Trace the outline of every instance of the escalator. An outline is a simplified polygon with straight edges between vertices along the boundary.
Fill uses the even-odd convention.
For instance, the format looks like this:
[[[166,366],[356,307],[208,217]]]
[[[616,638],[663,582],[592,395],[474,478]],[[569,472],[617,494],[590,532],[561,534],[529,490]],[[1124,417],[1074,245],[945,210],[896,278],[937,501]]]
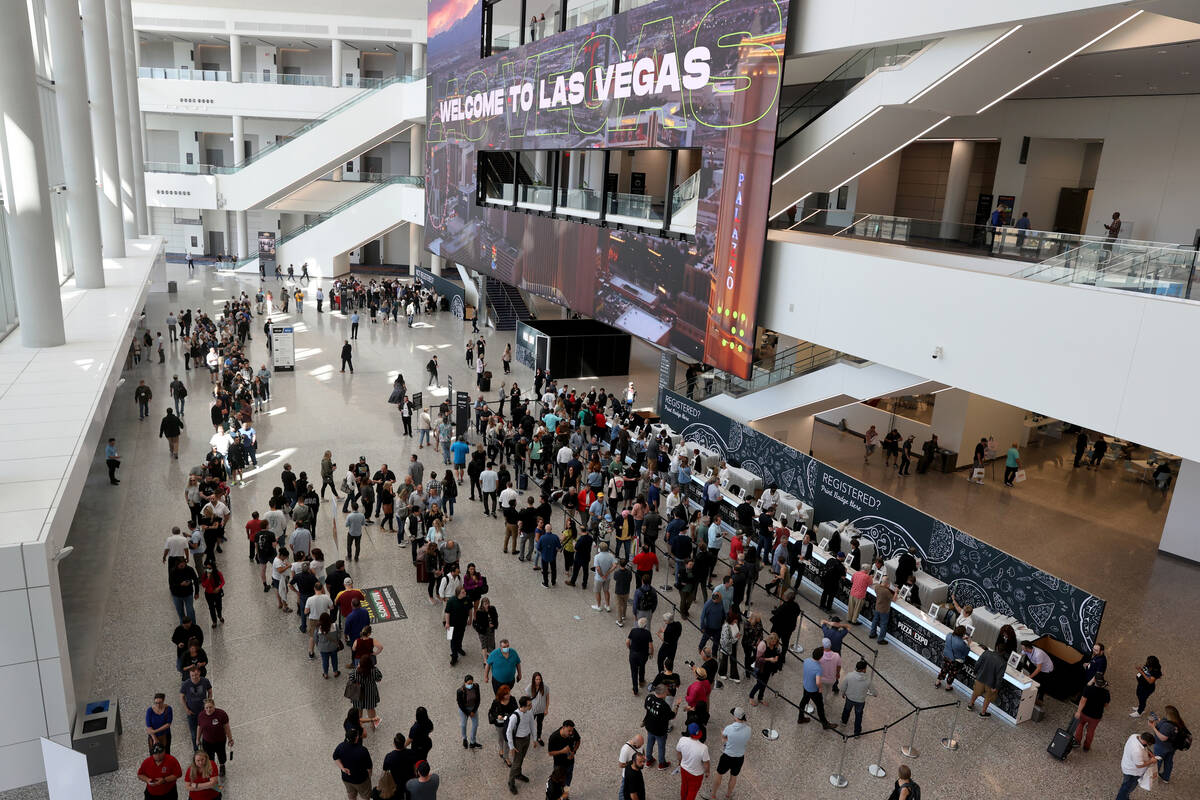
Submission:
[[[981,114],[1037,76],[1108,35],[1142,12],[1120,7],[1106,7],[1101,9],[1029,20],[1022,23],[948,33],[940,38],[857,50],[823,80],[803,90],[780,110],[770,214],[773,220],[814,194],[833,192],[952,117]]]
[[[425,118],[425,82],[404,77],[381,82],[377,88],[365,90],[254,154],[238,167],[215,167],[204,165],[146,165],[148,197],[167,187],[174,195],[186,190],[192,207],[240,210],[265,207],[339,167],[370,148],[392,139],[413,123]]]
[[[312,276],[331,277],[337,274],[335,263],[341,255],[377,239],[404,223],[419,224],[423,223],[424,178],[419,176],[397,176],[372,184],[369,188],[337,206],[317,215],[299,228],[284,234],[276,240],[276,264],[308,264]],[[237,263],[237,272],[259,272],[258,252],[254,253]]]

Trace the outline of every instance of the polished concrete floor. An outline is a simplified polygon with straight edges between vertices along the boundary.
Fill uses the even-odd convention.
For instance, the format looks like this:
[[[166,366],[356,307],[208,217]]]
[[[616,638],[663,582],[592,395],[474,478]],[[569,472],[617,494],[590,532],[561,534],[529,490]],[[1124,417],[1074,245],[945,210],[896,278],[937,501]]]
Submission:
[[[1092,751],[1060,764],[1046,756],[1045,746],[1069,712],[1051,702],[1046,722],[1012,728],[963,713],[957,720],[958,751],[940,746],[955,719],[954,708],[927,711],[896,724],[914,705],[932,706],[960,697],[932,689],[933,676],[900,653],[881,648],[877,695],[868,702],[865,727],[896,726],[849,743],[812,725],[799,728],[783,699],[750,712],[753,729],[778,728],[775,742],[755,735],[736,797],[887,797],[905,744],[914,736],[921,757],[908,761],[928,797],[970,797],[1069,789],[1074,797],[1100,798],[1116,794],[1121,743],[1139,725],[1123,714],[1132,696],[1132,670],[1147,648],[1157,648],[1167,673],[1151,707],[1174,701],[1187,717],[1197,680],[1184,670],[1195,627],[1186,610],[1195,607],[1195,570],[1154,555],[1153,542],[1127,525],[1131,514],[1157,512],[1103,499],[1111,489],[1065,475],[1066,492],[1036,487],[1045,465],[1017,492],[955,483],[958,477],[922,476],[903,486],[876,465],[862,468],[846,470],[1109,598],[1104,631],[1113,663],[1114,703]],[[355,374],[338,372],[337,356],[349,323],[308,303],[296,322],[297,371],[274,378],[272,407],[258,419],[261,469],[233,497],[234,526],[221,563],[227,580],[224,627],[204,626],[216,699],[230,714],[236,745],[225,797],[340,797],[340,781],[331,757],[347,705],[340,682],[323,681],[292,616],[281,613],[262,589],[238,531],[252,510],[262,510],[285,460],[315,476],[323,450],[330,449],[341,466],[363,454],[373,468],[383,460],[399,473],[415,447],[386,398],[397,369],[417,387],[430,352],[442,354],[443,373],[469,382],[461,351],[471,326],[444,315],[421,318],[416,328],[363,324],[355,350]],[[170,640],[175,623],[161,560],[163,538],[187,515],[181,496],[187,470],[208,449],[207,376],[182,372],[182,358],[173,351],[166,364],[146,363],[132,371],[113,404],[108,433],[119,438],[125,457],[119,488],[108,485],[99,453],[70,538],[76,552],[60,565],[80,699],[116,697],[125,709],[120,770],[94,779],[94,796],[113,800],[142,796],[134,774],[145,749],[139,721],[154,691],[163,691],[179,706]],[[571,796],[608,799],[617,791],[616,755],[622,742],[639,731],[642,700],[631,697],[623,637],[611,615],[592,612],[588,594],[562,585],[545,590],[528,566],[500,552],[501,526],[463,496],[449,532],[489,578],[501,630],[522,657],[526,676],[541,670],[551,695],[547,726],[572,717],[584,738]],[[415,706],[426,705],[436,726],[430,762],[442,778],[444,797],[504,797],[505,772],[484,719],[482,751],[462,750],[453,693],[466,672],[483,677],[478,649],[451,670],[439,614],[415,579],[408,555],[389,534],[370,527],[359,562],[349,569],[360,587],[394,586],[409,618],[380,625],[383,727],[367,741],[378,766],[395,732],[408,730]],[[190,381],[188,424],[179,461],[170,460],[154,419],[139,423],[131,391],[140,377],[154,388],[157,413],[166,407],[166,385],[177,371]],[[169,266],[182,291],[169,306],[216,307],[231,293],[255,288],[248,279],[204,274],[189,280],[181,266]],[[714,734],[734,705],[747,706],[748,680],[717,691],[712,702]],[[532,750],[521,795],[540,798],[551,766],[543,750]],[[638,346],[633,371],[645,399],[653,395],[657,352]],[[1196,797],[1200,787],[1188,754],[1179,756],[1170,794]],[[679,778],[656,771],[648,777],[648,798],[674,797]],[[817,455],[836,462],[840,449],[861,453],[818,428]],[[801,696],[795,661],[771,685],[793,700]],[[317,544],[331,552],[331,503],[321,507]],[[147,305],[150,320],[164,319],[169,297],[155,294]],[[512,334],[492,333],[487,337],[494,362]],[[679,652],[692,652],[699,634],[687,628]],[[812,647],[820,633],[806,622],[799,640]],[[845,773],[850,785],[841,791],[828,782],[832,771]],[[440,457],[423,450],[425,469],[441,471]],[[889,777],[869,777],[867,765],[880,760]],[[44,788],[34,787],[5,797],[44,797]],[[257,359],[266,360],[260,332],[251,345]],[[530,373],[517,366],[515,378],[528,388]],[[181,715],[176,724],[176,743],[187,737]],[[816,615],[815,597],[806,597],[804,611]],[[1084,517],[1073,508],[1102,505]],[[625,378],[600,380],[612,389]],[[754,608],[770,606],[760,594]]]

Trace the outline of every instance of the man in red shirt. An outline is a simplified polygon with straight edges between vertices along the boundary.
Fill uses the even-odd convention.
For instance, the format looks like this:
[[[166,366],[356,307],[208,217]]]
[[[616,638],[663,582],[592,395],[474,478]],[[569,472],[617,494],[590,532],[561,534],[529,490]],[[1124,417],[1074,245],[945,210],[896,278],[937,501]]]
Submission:
[[[344,582],[344,589],[337,594],[335,600],[341,620],[344,622],[345,618],[354,610],[353,601],[358,600],[360,604],[365,605],[366,601],[365,593],[353,587],[353,582],[348,576]]]
[[[732,537],[730,544],[730,551],[729,558],[732,563],[736,563],[740,554],[744,553],[745,543],[745,534],[740,531]]]
[[[166,753],[163,745],[155,744],[151,750],[151,755],[142,762],[137,773],[137,778],[145,784],[145,798],[167,798],[171,800],[178,798],[176,783],[183,775],[179,762],[174,757]]]
[[[259,514],[256,510],[252,515],[252,518],[247,522],[245,527],[249,542],[249,559],[254,562],[257,552],[256,543],[256,539],[258,532],[267,526],[266,521],[259,518]]]
[[[649,546],[644,545],[639,553],[633,557],[633,562],[637,575],[637,583],[639,586],[644,582],[643,578],[648,576],[652,580],[654,571],[659,567],[659,559]]]

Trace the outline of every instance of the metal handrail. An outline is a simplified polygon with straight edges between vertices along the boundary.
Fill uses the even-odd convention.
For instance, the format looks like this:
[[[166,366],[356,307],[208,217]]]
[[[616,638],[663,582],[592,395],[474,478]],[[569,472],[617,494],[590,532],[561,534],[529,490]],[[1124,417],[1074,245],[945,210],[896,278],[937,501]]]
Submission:
[[[819,369],[845,357],[843,353],[808,342],[802,342],[775,354],[772,366],[769,370],[762,367],[760,360],[751,365],[751,378],[745,379],[717,370],[712,374],[713,391],[705,396],[722,393],[737,397],[772,386]],[[681,394],[686,392],[687,382],[686,377],[674,385],[673,390]],[[697,383],[708,381],[708,377],[702,374],[697,377]],[[719,382],[722,388],[716,387]]]
[[[860,49],[795,101],[779,112],[777,130],[782,130],[790,118],[806,108],[818,108],[817,113],[805,120],[796,128],[777,140],[775,145],[777,149],[796,136],[845,97],[864,80],[879,69],[900,65],[932,43],[936,39],[929,39]],[[846,79],[848,74],[866,61],[867,65],[860,77],[851,84],[844,87],[827,104],[810,102],[822,93],[830,90],[833,82]],[[885,63],[876,63],[877,59]]]
[[[320,214],[313,220],[277,238],[275,244],[277,248],[281,245],[321,224],[345,210],[387,187],[396,184],[406,184],[424,187],[425,181],[424,176],[394,176],[386,180],[372,184],[369,189],[359,193],[334,207]],[[235,268],[245,266],[258,258],[260,251],[256,251],[235,263]]]

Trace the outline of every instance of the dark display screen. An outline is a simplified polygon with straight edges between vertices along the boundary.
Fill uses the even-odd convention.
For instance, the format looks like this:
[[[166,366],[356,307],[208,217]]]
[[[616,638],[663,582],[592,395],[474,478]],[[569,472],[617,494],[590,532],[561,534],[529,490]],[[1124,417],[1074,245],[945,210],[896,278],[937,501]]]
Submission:
[[[756,309],[772,174],[778,97],[782,76],[788,0],[663,0],[568,30],[488,58],[479,58],[483,13],[479,0],[432,0],[428,17],[428,105],[425,245],[431,252],[589,315],[659,345],[742,376],[749,374],[755,337]],[[480,152],[551,151],[619,151],[632,159],[631,151],[653,149],[699,152],[694,234],[676,237],[635,227],[623,229],[481,203],[478,170]],[[630,177],[631,193],[661,177],[641,170]],[[602,181],[611,189],[611,172]]]

